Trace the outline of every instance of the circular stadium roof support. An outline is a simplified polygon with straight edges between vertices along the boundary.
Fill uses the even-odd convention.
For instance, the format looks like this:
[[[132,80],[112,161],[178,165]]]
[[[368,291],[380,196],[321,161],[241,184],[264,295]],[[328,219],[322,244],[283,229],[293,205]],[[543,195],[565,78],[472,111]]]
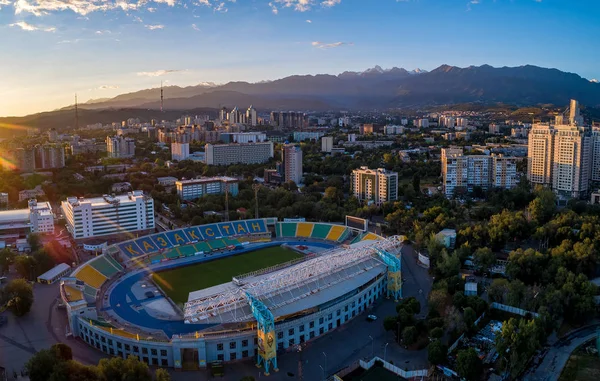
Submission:
[[[376,255],[376,250],[390,251],[400,243],[395,237],[374,241],[365,241],[355,244],[344,250],[334,249],[328,253],[309,260],[261,278],[254,282],[250,282],[238,288],[230,288],[221,292],[186,302],[184,310],[185,319],[186,323],[194,323],[217,316],[228,311],[242,311],[244,305],[248,305],[247,293],[264,302],[273,301],[274,297],[287,292],[291,292],[288,303],[306,297],[352,277],[358,272],[362,272],[374,266],[376,262],[381,263]],[[241,321],[248,318],[247,313],[234,313],[236,320]],[[269,307],[271,303],[281,307],[281,302],[264,303]],[[356,266],[365,262],[364,268]]]

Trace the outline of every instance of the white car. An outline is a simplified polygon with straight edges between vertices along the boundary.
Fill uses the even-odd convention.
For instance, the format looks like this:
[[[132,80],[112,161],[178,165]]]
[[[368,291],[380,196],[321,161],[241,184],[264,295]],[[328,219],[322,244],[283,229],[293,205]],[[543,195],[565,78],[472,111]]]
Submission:
[[[373,321],[377,320],[377,316],[373,315],[368,315],[367,318],[368,321]]]

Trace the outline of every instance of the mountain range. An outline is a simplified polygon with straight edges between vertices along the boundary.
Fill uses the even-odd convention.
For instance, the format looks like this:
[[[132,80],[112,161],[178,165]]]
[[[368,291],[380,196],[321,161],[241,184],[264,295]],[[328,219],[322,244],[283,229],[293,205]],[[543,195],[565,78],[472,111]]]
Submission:
[[[251,105],[260,110],[312,110],[317,111],[347,109],[362,110],[426,107],[474,102],[488,104],[500,102],[522,106],[541,104],[566,105],[571,98],[577,98],[583,105],[600,106],[600,84],[596,81],[583,78],[576,74],[529,65],[514,67],[470,66],[465,68],[443,65],[429,72],[418,69],[411,71],[396,67],[387,70],[377,66],[361,72],[344,72],[338,75],[319,74],[315,75],[295,75],[276,80],[256,83],[232,82],[220,85],[205,83],[187,87],[169,86],[164,88],[164,109],[183,110],[199,107],[246,107]],[[160,108],[160,89],[154,88],[121,95],[111,99],[93,100],[82,106],[89,109],[122,108],[129,107],[155,109]]]
[[[531,65],[495,68],[489,65],[461,67],[443,65],[431,71],[416,69],[411,71],[396,67],[387,70],[377,66],[361,72],[347,71],[337,75],[322,74],[314,75],[295,75],[276,80],[253,83],[243,82],[233,82],[218,84],[204,82],[188,87],[170,86],[164,87],[164,113],[160,114],[160,88],[147,89],[120,95],[113,98],[92,100],[80,105],[80,124],[105,123],[136,115],[142,119],[176,117],[182,113],[203,110],[215,111],[220,108],[237,106],[242,109],[252,105],[260,111],[281,110],[315,111],[358,110],[366,111],[400,109],[424,110],[468,103],[483,106],[502,104],[522,107],[549,104],[561,107],[566,106],[571,98],[577,99],[585,107],[600,107],[600,84],[596,79],[588,80],[576,74]],[[44,129],[53,127],[63,128],[73,124],[73,104],[63,109],[21,117],[0,118],[0,124],[16,124]]]

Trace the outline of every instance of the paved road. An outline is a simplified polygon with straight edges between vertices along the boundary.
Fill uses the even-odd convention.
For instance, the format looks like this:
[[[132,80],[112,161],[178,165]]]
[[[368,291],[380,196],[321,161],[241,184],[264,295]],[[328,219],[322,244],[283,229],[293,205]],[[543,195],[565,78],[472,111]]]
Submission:
[[[552,347],[548,351],[544,357],[544,359],[537,368],[531,370],[522,378],[527,381],[557,381],[572,352],[578,347],[588,341],[597,337],[597,325],[593,325],[576,331],[565,338],[560,340]]]

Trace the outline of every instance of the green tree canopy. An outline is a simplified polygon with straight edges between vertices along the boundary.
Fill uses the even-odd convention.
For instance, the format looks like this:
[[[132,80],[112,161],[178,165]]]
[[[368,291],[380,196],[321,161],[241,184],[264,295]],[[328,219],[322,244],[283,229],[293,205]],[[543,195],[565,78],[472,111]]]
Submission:
[[[1,295],[2,305],[6,304],[9,310],[16,316],[22,316],[26,314],[30,311],[34,299],[32,286],[26,281],[22,279],[15,279],[8,283],[4,288]]]
[[[482,363],[478,356],[476,351],[473,348],[469,348],[465,350],[459,350],[457,354],[457,363],[456,365],[459,376],[469,381],[475,381],[480,379],[483,368]]]
[[[435,365],[444,363],[446,361],[447,351],[447,347],[439,340],[433,340],[428,346],[428,360],[430,363]]]

